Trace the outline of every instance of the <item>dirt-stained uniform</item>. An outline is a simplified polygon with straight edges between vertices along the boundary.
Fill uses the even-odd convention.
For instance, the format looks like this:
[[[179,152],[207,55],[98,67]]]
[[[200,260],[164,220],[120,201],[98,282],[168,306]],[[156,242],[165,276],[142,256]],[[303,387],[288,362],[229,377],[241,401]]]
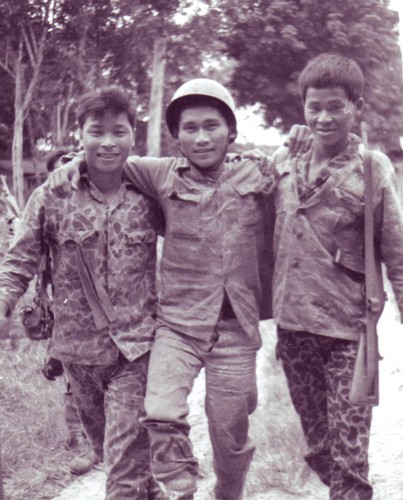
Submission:
[[[189,438],[187,397],[200,370],[204,367],[206,375],[206,409],[217,477],[215,493],[219,500],[239,500],[255,447],[248,437],[248,416],[256,409],[256,352],[262,344],[258,329],[259,318],[267,314],[262,307],[270,305],[270,246],[267,241],[266,194],[271,191],[274,178],[263,175],[256,162],[242,159],[236,155],[227,155],[222,173],[216,181],[202,174],[185,159],[166,158],[158,159],[129,157],[125,174],[133,183],[149,195],[159,200],[166,219],[166,229],[161,264],[161,287],[158,306],[156,339],[151,354],[147,387],[145,424],[149,432],[153,472],[170,492],[176,492],[179,499],[191,499],[195,491],[198,469]]]
[[[272,160],[280,175],[278,187],[275,197],[276,217],[274,240],[275,268],[273,283],[274,305],[274,319],[278,326],[277,354],[282,361],[293,403],[300,417],[309,449],[306,461],[330,487],[330,499],[335,500],[366,500],[372,498],[372,488],[368,481],[368,449],[371,408],[350,405],[348,399],[359,335],[365,330],[364,267],[364,189],[363,164],[358,137],[350,134],[347,148],[332,159],[327,167],[322,169],[313,182],[307,183],[307,172],[312,150],[303,155],[298,161],[285,159],[286,149],[279,150]],[[374,155],[373,182],[375,214],[375,233],[400,311],[403,318],[403,216],[393,167],[388,158],[377,151]]]
[[[27,204],[19,231],[0,269],[0,299],[7,302],[11,310],[37,271],[43,242],[49,244],[51,255],[51,268],[54,291],[55,327],[50,355],[61,360],[71,385],[82,423],[94,449],[100,459],[104,456],[107,478],[107,500],[158,498],[147,494],[150,479],[149,446],[146,431],[138,424],[144,410],[144,399],[149,353],[153,340],[157,299],[155,290],[156,232],[159,223],[156,203],[138,192],[133,186],[123,183],[108,205],[101,193],[85,174],[80,181],[79,190],[67,199],[61,199],[49,192],[45,184],[36,189]]]

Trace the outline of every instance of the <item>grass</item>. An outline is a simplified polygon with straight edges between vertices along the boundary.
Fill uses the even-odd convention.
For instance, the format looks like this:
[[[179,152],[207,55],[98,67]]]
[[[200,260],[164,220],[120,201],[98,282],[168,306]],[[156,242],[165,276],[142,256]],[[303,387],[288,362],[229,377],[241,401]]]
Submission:
[[[40,372],[46,355],[47,341],[32,342],[25,337],[17,315],[21,304],[16,307],[7,336],[0,341],[0,433],[2,475],[5,500],[45,500],[53,498],[59,491],[72,481],[68,466],[76,452],[64,449],[64,442],[67,436],[67,430],[64,419],[64,411],[63,394],[65,389],[63,380],[59,379],[53,382],[48,382]],[[22,299],[22,303],[29,301],[29,293]]]

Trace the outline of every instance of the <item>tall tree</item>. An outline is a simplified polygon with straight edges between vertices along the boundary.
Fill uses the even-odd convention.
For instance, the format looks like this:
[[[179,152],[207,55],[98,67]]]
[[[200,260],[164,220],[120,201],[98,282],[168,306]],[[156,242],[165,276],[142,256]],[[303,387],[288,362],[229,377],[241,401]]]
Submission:
[[[322,52],[334,52],[346,55],[356,60],[362,68],[366,79],[365,97],[368,104],[364,114],[371,127],[371,139],[380,143],[388,150],[397,137],[396,131],[402,131],[402,77],[400,53],[397,42],[397,16],[387,8],[388,0],[255,0],[246,3],[233,0],[220,0],[219,3],[222,15],[221,36],[226,45],[227,54],[237,61],[231,84],[238,95],[240,104],[262,103],[267,123],[287,131],[293,123],[303,123],[303,117],[297,82],[298,76],[308,60]]]
[[[39,0],[34,2],[29,0],[16,0],[12,2],[2,1],[0,5],[2,57],[0,61],[0,67],[14,80],[14,117],[12,151],[13,181],[14,194],[19,205],[23,207],[24,199],[23,170],[22,166],[23,156],[23,132],[24,122],[30,107],[39,77],[51,20],[54,15],[58,0]]]
[[[217,12],[212,10],[208,16],[200,16],[192,0],[150,0],[146,1],[134,0],[116,0],[115,7],[119,13],[114,42],[109,45],[109,52],[105,61],[108,67],[108,75],[110,80],[120,83],[137,94],[139,107],[140,117],[147,120],[147,154],[154,155],[166,152],[165,128],[161,129],[164,105],[174,89],[185,80],[192,77],[201,76],[203,69],[203,59],[207,53],[216,53],[218,58],[222,55],[216,49],[218,42],[210,33],[215,31],[214,27],[218,22]],[[162,137],[162,146],[160,146],[160,137]]]

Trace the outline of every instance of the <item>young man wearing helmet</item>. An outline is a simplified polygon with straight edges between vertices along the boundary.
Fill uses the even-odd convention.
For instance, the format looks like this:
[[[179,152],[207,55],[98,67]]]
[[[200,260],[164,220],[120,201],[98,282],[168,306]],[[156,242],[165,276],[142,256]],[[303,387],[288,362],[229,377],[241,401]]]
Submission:
[[[198,477],[198,464],[192,453],[187,416],[189,412],[187,401],[195,379],[203,367],[206,375],[206,409],[217,477],[214,496],[218,500],[241,500],[245,480],[255,448],[248,436],[248,418],[257,406],[256,373],[256,353],[262,344],[258,328],[259,320],[269,317],[265,307],[270,304],[271,252],[268,206],[268,196],[276,180],[266,172],[266,159],[250,160],[227,152],[237,133],[234,102],[228,91],[217,82],[207,79],[196,79],[183,84],[174,95],[166,111],[166,123],[184,158],[151,158],[129,157],[124,175],[145,193],[159,201],[166,219],[166,229],[160,271],[160,290],[156,334],[149,365],[144,424],[148,429],[151,445],[151,461],[154,475],[165,488],[168,498],[193,499]],[[78,179],[77,167],[58,171],[52,185],[62,185],[73,172]]]

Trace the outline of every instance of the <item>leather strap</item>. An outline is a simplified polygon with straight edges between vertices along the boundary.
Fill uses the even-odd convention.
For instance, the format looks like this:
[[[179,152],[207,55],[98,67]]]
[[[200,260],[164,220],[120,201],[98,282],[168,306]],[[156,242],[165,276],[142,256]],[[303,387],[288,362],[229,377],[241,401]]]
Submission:
[[[95,324],[97,329],[100,330],[106,327],[111,323],[116,320],[116,313],[107,293],[100,281],[95,275],[86,262],[81,244],[77,244],[77,269],[83,286],[84,292],[92,312]]]

